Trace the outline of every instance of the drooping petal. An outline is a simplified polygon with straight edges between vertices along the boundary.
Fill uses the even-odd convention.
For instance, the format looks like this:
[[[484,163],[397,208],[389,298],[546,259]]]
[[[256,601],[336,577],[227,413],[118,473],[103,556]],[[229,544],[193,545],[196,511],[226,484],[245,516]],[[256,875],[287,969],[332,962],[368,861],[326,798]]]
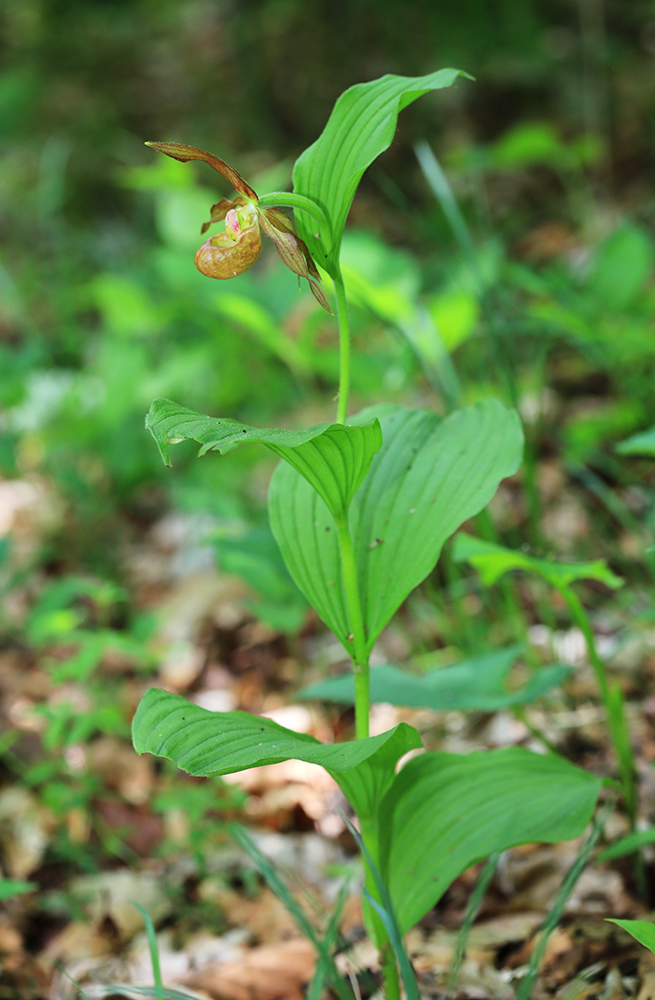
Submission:
[[[236,191],[251,201],[258,202],[258,195],[247,183],[237,170],[215,155],[196,147],[170,142],[146,142],[147,145],[181,162],[188,162],[194,160],[200,160],[207,163],[229,180]]]
[[[293,223],[282,211],[275,209],[261,209],[259,213],[260,224],[263,231],[275,244],[278,253],[283,263],[292,271],[300,277],[306,278],[309,282],[312,293],[319,303],[329,314],[333,313],[320,286],[320,276],[317,268],[306,246],[296,232]]]
[[[221,279],[233,278],[243,273],[254,263],[260,254],[262,248],[260,228],[256,220],[253,224],[241,230],[236,241],[225,231],[207,240],[196,252],[194,262],[199,271],[209,277]]]
[[[320,285],[313,279],[309,279],[309,286],[313,295],[319,304],[328,314],[333,315],[333,311],[329,304],[325,295]]]

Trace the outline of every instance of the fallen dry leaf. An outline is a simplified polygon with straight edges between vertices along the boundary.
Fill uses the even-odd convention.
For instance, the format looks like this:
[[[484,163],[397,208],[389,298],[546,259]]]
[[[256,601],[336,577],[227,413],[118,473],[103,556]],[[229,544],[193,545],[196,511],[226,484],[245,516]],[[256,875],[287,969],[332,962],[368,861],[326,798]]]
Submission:
[[[241,959],[208,967],[181,980],[182,985],[207,992],[215,1000],[304,1000],[306,983],[312,978],[316,961],[316,954],[312,945],[303,938],[255,948],[245,952]]]
[[[23,939],[19,931],[10,924],[8,916],[0,915],[0,956],[12,955],[21,952],[23,947]]]
[[[54,825],[53,817],[43,808],[34,794],[18,786],[6,788],[0,795],[0,858],[6,875],[19,879],[26,878],[36,870],[46,851]]]
[[[216,897],[216,901],[229,925],[236,927],[246,927],[257,940],[270,943],[291,938],[297,933],[296,925],[282,902],[267,887],[263,887],[255,898],[250,898],[239,892],[225,890]]]
[[[84,907],[88,920],[98,926],[109,918],[119,937],[126,942],[143,929],[143,917],[134,905],[134,900],[147,910],[156,925],[174,909],[171,897],[172,877],[169,873],[166,881],[153,872],[136,872],[126,869],[78,877],[71,881],[70,890]]]

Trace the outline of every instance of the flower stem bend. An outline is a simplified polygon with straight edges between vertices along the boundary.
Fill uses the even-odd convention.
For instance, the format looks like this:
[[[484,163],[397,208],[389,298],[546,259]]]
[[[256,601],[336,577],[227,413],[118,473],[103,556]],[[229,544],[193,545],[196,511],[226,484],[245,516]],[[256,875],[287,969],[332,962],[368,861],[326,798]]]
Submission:
[[[305,212],[321,225],[322,231],[318,235],[328,254],[332,244],[332,229],[329,218],[321,206],[311,198],[296,192],[271,192],[259,197],[259,204],[260,208],[273,207],[286,207]]]

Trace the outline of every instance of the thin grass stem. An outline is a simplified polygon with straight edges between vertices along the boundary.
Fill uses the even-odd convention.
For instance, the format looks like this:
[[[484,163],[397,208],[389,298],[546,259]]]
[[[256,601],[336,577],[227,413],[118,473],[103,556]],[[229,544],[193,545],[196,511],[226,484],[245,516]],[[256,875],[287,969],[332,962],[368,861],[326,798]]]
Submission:
[[[529,1000],[533,986],[543,960],[550,935],[560,922],[566,903],[586,864],[592,851],[599,839],[605,824],[615,804],[615,799],[607,802],[598,815],[574,863],[564,879],[554,904],[543,926],[537,945],[532,954],[527,973],[518,990],[516,1000]]]
[[[573,620],[584,636],[590,662],[596,677],[601,698],[607,714],[608,729],[619,767],[625,805],[632,831],[636,828],[638,805],[636,783],[636,766],[628,732],[621,692],[613,689],[609,682],[605,665],[598,653],[593,630],[589,617],[577,595],[568,587],[559,585],[557,589],[567,604]]]
[[[448,975],[447,994],[447,1000],[451,1000],[456,993],[459,974],[466,950],[469,934],[482,902],[487,889],[495,873],[500,855],[499,853],[495,853],[488,858],[478,879],[468,902],[461,928],[458,937],[455,951]]]

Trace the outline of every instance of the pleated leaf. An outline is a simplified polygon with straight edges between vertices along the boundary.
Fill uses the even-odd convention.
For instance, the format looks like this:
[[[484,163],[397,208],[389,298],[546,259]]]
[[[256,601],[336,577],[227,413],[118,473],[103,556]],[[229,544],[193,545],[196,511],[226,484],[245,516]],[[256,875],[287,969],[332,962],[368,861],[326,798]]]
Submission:
[[[387,739],[368,757],[355,767],[338,773],[330,769],[333,776],[352,805],[361,822],[375,817],[382,799],[391,787],[396,777],[396,766],[400,757],[410,750],[416,750],[423,746],[418,732],[412,727],[401,723],[393,730],[384,734]]]
[[[294,191],[316,200],[328,214],[332,225],[331,242],[325,233],[317,234],[317,222],[313,217],[296,209],[295,214],[298,231],[315,260],[333,276],[337,273],[340,248],[347,216],[360,180],[364,172],[377,156],[389,147],[394,137],[399,112],[423,94],[450,86],[461,73],[454,69],[445,69],[420,77],[406,77],[389,74],[371,82],[354,85],[340,96],[321,135],[297,160],[293,172]]]
[[[379,666],[372,670],[370,680],[371,701],[415,708],[427,708],[437,712],[457,710],[468,711],[493,712],[516,705],[528,704],[566,680],[571,675],[571,668],[563,665],[540,668],[521,688],[507,690],[507,677],[514,662],[524,649],[522,643],[505,649],[491,652],[464,662],[430,671],[421,675],[411,674],[392,665]],[[301,690],[300,697],[354,705],[354,676],[350,673],[323,681]]]
[[[475,752],[465,756],[430,751],[410,760],[401,771],[381,805],[380,844],[380,869],[390,891],[402,933],[409,929],[435,905],[455,878],[479,859],[522,843],[564,841],[581,835],[590,819],[601,787],[601,780],[553,755],[543,756],[515,747],[495,751]]]
[[[225,713],[208,711],[177,695],[154,688],[146,692],[139,705],[132,724],[133,745],[138,753],[148,752],[171,760],[181,769],[194,776],[224,775],[259,766],[295,759],[323,766],[338,781],[345,780],[344,790],[357,811],[373,809],[394,780],[395,764],[403,754],[422,745],[419,735],[414,728],[404,723],[378,736],[341,744],[323,744],[310,735],[296,733],[270,720],[238,711]]]
[[[166,399],[155,399],[146,418],[146,426],[155,439],[165,464],[170,465],[168,446],[190,438],[200,444],[200,456],[214,449],[223,455],[243,443],[262,443],[290,464],[315,489],[335,517],[345,512],[354,494],[359,488],[382,441],[379,422],[373,418],[355,427],[340,424],[320,425],[301,431],[255,428],[230,419],[204,416]]]
[[[477,569],[484,585],[492,585],[507,572],[518,570],[535,573],[554,586],[567,586],[580,580],[594,580],[602,583],[606,586],[615,589],[623,586],[623,580],[609,569],[603,559],[587,562],[565,562],[535,558],[521,551],[514,550],[462,533],[455,540],[453,548],[453,558],[457,561],[467,561]]]
[[[491,399],[454,413],[444,420],[431,411],[386,407],[379,410],[384,442],[352,503],[349,516],[357,564],[359,590],[369,649],[404,599],[433,570],[445,540],[467,519],[482,509],[492,497],[500,481],[518,470],[522,448],[522,432],[517,414]],[[269,515],[272,529],[289,570],[300,589],[347,649],[351,627],[346,607],[334,521],[323,502],[292,469],[282,464],[275,470],[269,493]],[[359,415],[364,422],[370,420],[371,410]]]
[[[297,586],[325,623],[348,649],[348,637],[351,631],[343,586],[338,542],[334,519],[326,505],[303,477],[282,461],[274,472],[269,489],[268,508],[270,526],[289,572]]]

